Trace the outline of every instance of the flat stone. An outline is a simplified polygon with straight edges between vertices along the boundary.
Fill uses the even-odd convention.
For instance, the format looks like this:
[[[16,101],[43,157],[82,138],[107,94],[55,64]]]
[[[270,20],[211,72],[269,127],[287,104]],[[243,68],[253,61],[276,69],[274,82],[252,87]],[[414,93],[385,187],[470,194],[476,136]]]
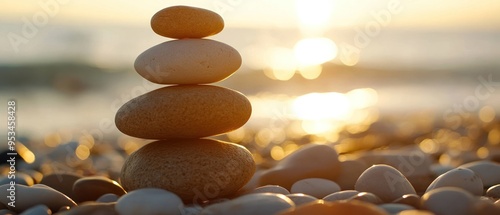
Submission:
[[[406,194],[416,194],[415,190],[410,183],[403,174],[393,167],[385,164],[381,164],[379,165],[374,165],[369,168],[363,172],[356,182],[355,187],[356,190],[362,192],[369,192],[374,194],[387,204],[401,197]]]
[[[96,176],[91,177],[85,177],[78,180],[74,183],[73,187],[73,191],[76,197],[75,200],[76,202],[93,201],[97,200],[100,197],[105,194],[111,193],[120,196],[126,194],[126,192],[119,183],[113,180],[104,177]]]
[[[220,134],[234,130],[244,125],[250,117],[252,109],[249,101],[244,95],[236,91],[221,87],[205,85],[182,85],[161,88],[147,93],[131,100],[125,104],[118,110],[115,120],[116,125],[119,130],[128,135],[135,137],[149,139],[164,139],[197,138],[206,137]]]
[[[159,11],[151,18],[151,26],[154,32],[162,36],[179,39],[186,38],[200,38],[215,35],[224,29],[224,22],[221,16],[214,12],[204,9],[195,7],[183,6],[172,6]]]
[[[187,139],[189,140],[162,141],[158,141],[147,144],[129,156],[123,166],[121,174],[121,183],[125,190],[130,191],[137,189],[149,187],[161,188],[172,192],[176,194],[185,201],[191,203],[200,203],[210,199],[214,199],[234,194],[239,189],[251,178],[255,170],[255,165],[251,153],[245,148],[236,144],[210,139]]]
[[[300,148],[280,161],[277,165],[270,169],[264,171],[260,179],[260,185],[279,185],[289,190],[293,184],[300,180],[308,178],[322,178],[334,181],[340,173],[340,164],[337,152],[330,146],[318,144],[309,144]]]
[[[154,83],[161,84],[206,84],[221,81],[232,75],[242,64],[241,56],[237,50],[230,46],[221,42],[207,39],[184,39],[165,42],[152,47],[148,49],[138,56],[134,64],[135,71],[144,78]]]
[[[142,189],[135,190],[124,195],[119,199],[115,206],[116,211],[121,215],[153,214],[160,215],[180,215],[184,205],[180,198],[173,193],[162,189],[152,188],[144,188]]]

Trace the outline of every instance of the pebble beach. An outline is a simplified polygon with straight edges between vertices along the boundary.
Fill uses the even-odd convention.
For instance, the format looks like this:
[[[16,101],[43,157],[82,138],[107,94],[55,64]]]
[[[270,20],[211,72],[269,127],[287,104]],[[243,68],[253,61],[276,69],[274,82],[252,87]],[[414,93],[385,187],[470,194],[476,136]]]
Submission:
[[[77,131],[54,132],[41,140],[22,137],[15,140],[16,156],[9,149],[0,153],[0,214],[45,215],[57,214],[64,215],[137,215],[297,215],[301,214],[426,215],[500,215],[500,121],[493,110],[482,108],[479,114],[457,115],[452,122],[440,112],[424,111],[403,113],[374,113],[369,105],[362,106],[352,114],[360,116],[358,121],[317,133],[297,132],[297,124],[307,131],[307,123],[292,119],[274,118],[270,129],[246,125],[256,110],[252,98],[234,89],[217,85],[222,81],[233,78],[243,61],[239,51],[222,41],[209,38],[224,31],[224,21],[220,15],[210,10],[187,6],[172,6],[160,10],[150,18],[152,32],[166,41],[144,50],[133,64],[138,76],[161,87],[125,101],[116,113],[114,122],[121,134],[96,136],[91,134],[80,135]],[[372,90],[357,91],[368,99]]]

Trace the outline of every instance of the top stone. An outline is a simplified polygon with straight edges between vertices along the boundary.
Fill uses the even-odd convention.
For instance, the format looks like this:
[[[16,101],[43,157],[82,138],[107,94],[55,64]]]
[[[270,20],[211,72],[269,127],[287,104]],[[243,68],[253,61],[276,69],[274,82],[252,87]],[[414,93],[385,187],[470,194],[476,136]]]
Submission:
[[[201,38],[217,34],[217,33],[221,32],[224,27],[224,22],[221,16],[212,11],[200,8],[185,6],[172,6],[159,11],[151,18],[151,26],[154,32],[162,36],[176,39],[191,38]]]

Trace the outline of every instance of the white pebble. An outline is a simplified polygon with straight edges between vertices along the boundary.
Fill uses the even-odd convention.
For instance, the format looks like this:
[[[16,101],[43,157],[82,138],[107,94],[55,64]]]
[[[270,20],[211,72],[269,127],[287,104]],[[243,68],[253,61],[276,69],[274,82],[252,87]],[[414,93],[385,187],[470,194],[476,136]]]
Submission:
[[[164,215],[181,215],[181,211],[184,207],[181,199],[175,194],[168,191],[162,189],[152,188],[145,188],[132,191],[126,194],[119,198],[115,206],[116,211],[121,215],[149,214]]]
[[[310,178],[306,179],[300,180],[294,183],[291,188],[291,193],[300,193],[307,194],[313,196],[317,198],[322,198],[328,195],[329,194],[337,192],[341,190],[338,184],[330,180],[319,178]]]

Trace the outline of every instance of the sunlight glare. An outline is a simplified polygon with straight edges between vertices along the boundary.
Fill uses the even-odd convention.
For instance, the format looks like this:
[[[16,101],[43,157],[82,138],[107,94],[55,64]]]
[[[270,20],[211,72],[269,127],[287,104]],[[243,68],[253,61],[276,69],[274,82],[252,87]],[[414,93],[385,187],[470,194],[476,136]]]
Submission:
[[[335,92],[331,92],[329,93],[312,93],[303,95],[296,98],[293,102],[292,106],[292,110],[296,116],[300,119],[305,120],[318,120],[325,119],[344,120],[349,118],[352,111],[350,102],[347,96],[343,94]]]
[[[337,55],[338,51],[337,45],[331,40],[327,38],[306,38],[297,42],[294,47],[294,51],[295,57],[300,66],[305,66],[316,65],[324,63],[334,59]]]
[[[297,13],[301,27],[312,28],[317,28],[324,29],[329,22],[332,15],[334,6],[333,3],[335,2],[328,0],[296,0],[296,7]]]
[[[294,76],[296,68],[295,59],[294,54],[292,50],[287,48],[275,48],[272,53],[271,58],[270,67],[272,74],[273,77],[269,77],[279,80],[284,81],[291,79]],[[269,72],[268,71],[265,75],[270,76]]]
[[[302,77],[309,80],[313,80],[317,78],[321,75],[322,71],[322,65],[313,65],[311,66],[307,66],[299,67],[298,70]]]

